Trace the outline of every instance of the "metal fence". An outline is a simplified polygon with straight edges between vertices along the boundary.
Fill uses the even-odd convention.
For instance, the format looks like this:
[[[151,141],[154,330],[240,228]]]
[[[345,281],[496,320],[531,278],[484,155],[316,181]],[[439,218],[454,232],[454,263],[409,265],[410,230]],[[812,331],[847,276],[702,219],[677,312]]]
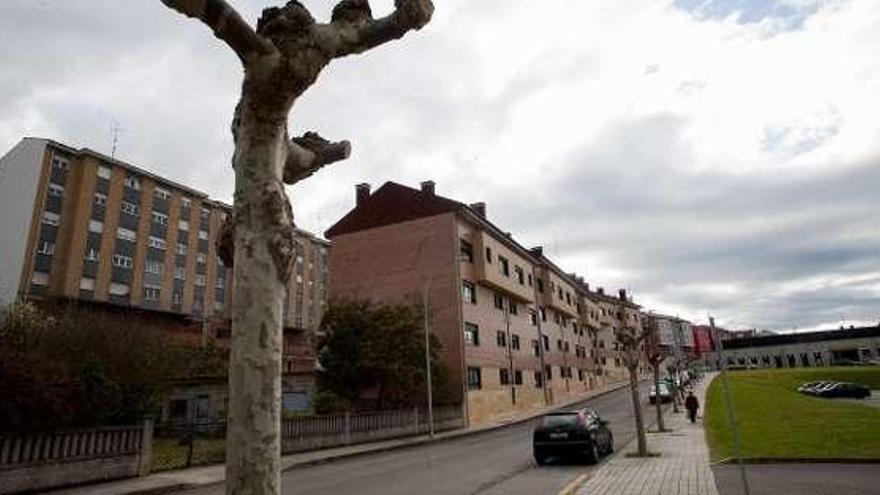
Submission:
[[[282,420],[282,453],[286,454],[409,436],[426,435],[429,430],[426,409],[413,408],[404,410],[299,417]],[[223,462],[225,458],[225,441],[226,425],[220,421],[187,425],[164,425],[156,429],[153,443],[152,472]],[[463,411],[459,404],[434,407],[434,430],[440,432],[464,427]]]

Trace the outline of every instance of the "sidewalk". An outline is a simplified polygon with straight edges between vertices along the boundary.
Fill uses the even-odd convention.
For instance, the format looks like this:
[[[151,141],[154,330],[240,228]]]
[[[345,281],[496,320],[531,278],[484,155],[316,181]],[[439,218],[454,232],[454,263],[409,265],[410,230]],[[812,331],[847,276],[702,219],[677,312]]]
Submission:
[[[491,423],[470,428],[439,433],[432,439],[427,436],[412,437],[326,449],[289,455],[282,457],[282,470],[288,470],[332,461],[340,459],[416,446],[433,442],[440,442],[466,436],[475,435],[531,420],[550,411],[565,407],[624,387],[629,382],[621,382],[588,392],[571,401],[527,412],[502,417]],[[150,494],[165,493],[223,482],[225,478],[225,467],[221,464],[155,473],[144,477],[88,485],[80,487],[53,491],[52,494],[75,495],[87,495]]]
[[[579,490],[577,495],[718,495],[714,477],[709,464],[709,457],[702,426],[702,416],[698,415],[697,424],[690,424],[683,408],[681,413],[665,412],[664,419],[669,433],[648,433],[648,451],[660,453],[660,457],[644,458],[625,457],[627,453],[636,451],[635,440],[629,444],[596,470]],[[707,374],[694,391],[701,405],[700,414],[705,403],[705,391],[715,374]],[[644,409],[645,414],[654,415],[653,407]]]

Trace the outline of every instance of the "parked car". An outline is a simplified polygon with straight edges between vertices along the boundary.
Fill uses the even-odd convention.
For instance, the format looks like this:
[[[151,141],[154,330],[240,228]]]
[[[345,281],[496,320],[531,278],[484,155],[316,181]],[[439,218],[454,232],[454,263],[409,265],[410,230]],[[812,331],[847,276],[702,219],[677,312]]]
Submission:
[[[551,458],[567,456],[585,456],[587,461],[592,464],[597,463],[602,455],[608,454],[613,451],[613,436],[608,426],[608,422],[601,419],[597,412],[589,407],[574,411],[556,412],[545,415],[533,433],[533,453],[535,461],[538,465],[544,465]]]
[[[816,395],[827,398],[844,397],[861,399],[870,396],[870,389],[862,385],[848,382],[840,382],[824,388],[816,392]]]
[[[659,397],[661,403],[666,403],[672,401],[672,394],[669,388],[665,383],[661,382],[659,386]],[[656,386],[651,385],[649,393],[649,400],[651,404],[655,404],[657,400],[658,395]]]

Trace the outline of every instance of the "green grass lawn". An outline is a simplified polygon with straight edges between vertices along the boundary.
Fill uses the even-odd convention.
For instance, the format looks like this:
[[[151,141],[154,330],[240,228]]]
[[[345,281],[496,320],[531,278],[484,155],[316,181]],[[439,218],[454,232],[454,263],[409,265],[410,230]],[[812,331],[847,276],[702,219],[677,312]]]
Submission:
[[[741,434],[742,458],[829,458],[874,459],[880,458],[880,409],[863,405],[818,398],[798,393],[795,388],[804,382],[824,380],[849,381],[864,384],[873,389],[880,389],[880,367],[778,369],[729,372],[728,377],[737,422]],[[709,386],[705,416],[706,434],[713,462],[734,457],[733,439],[728,422],[721,379],[717,377]]]

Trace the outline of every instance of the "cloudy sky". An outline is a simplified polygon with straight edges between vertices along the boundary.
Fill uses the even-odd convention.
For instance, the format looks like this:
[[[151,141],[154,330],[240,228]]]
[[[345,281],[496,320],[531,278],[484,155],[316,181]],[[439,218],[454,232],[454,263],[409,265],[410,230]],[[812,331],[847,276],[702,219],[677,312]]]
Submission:
[[[333,139],[350,139],[355,146],[352,158],[291,189],[298,225],[320,233],[352,207],[355,183],[436,181],[438,193],[466,202],[487,201],[489,217],[527,246],[542,245],[564,268],[583,274],[595,286],[628,288],[645,307],[702,321],[712,312],[723,325],[791,331],[880,321],[880,4],[875,0],[437,0],[435,19],[423,31],[364,55],[336,61],[293,109],[290,127],[298,133],[312,128]],[[40,136],[109,153],[113,125],[120,127],[117,157],[229,201],[232,189],[230,120],[242,76],[236,57],[201,25],[169,11],[157,0],[3,0],[0,4],[0,149],[8,149],[24,136]],[[277,0],[229,0],[251,21]],[[303,0],[319,20],[327,20],[334,1]],[[389,13],[393,0],[373,0],[374,14]]]

